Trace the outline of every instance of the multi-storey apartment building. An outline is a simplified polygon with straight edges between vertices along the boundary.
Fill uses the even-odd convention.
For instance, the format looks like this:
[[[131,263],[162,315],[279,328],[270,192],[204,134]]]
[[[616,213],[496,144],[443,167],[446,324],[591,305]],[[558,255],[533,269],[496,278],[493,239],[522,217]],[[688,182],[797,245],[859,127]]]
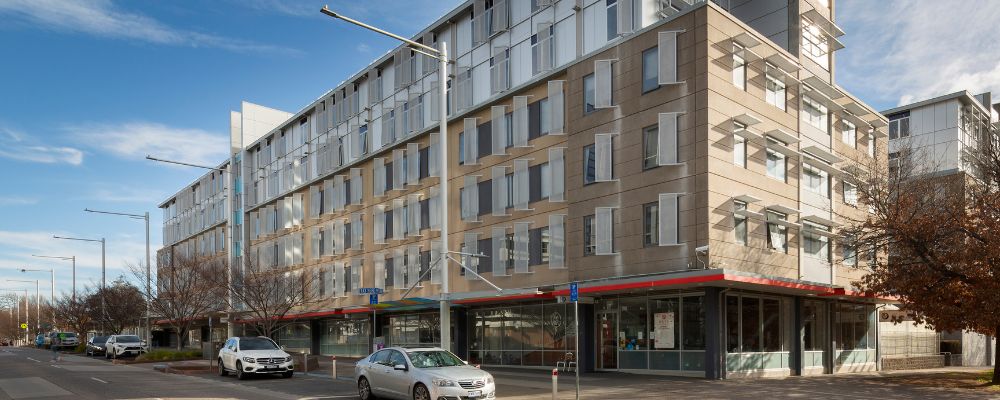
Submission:
[[[960,91],[882,111],[889,121],[888,157],[893,168],[903,159],[915,169],[904,173],[916,179],[932,179],[943,183],[965,182],[979,173],[968,157],[977,155],[979,143],[996,139],[1000,132],[1000,103],[992,104],[992,94],[988,92],[974,95],[967,91]],[[883,312],[884,318],[880,318],[880,335],[883,340],[883,354],[887,360],[899,368],[928,366],[928,358],[939,364],[974,366],[993,365],[995,338],[971,332],[938,332],[926,326],[909,323],[895,324],[889,318],[894,311]],[[952,359],[945,361],[940,354],[950,354]]]
[[[244,239],[235,256],[302,277],[313,300],[278,338],[284,345],[314,353],[361,356],[376,342],[397,345],[436,344],[439,338],[437,302],[442,274],[450,277],[452,349],[477,364],[550,368],[573,352],[583,368],[720,377],[830,373],[876,368],[874,301],[856,295],[850,283],[860,275],[851,267],[865,262],[837,232],[839,216],[858,212],[854,186],[841,167],[873,154],[879,142],[884,147],[885,118],[834,84],[833,52],[841,47],[831,1],[475,0],[464,3],[414,36],[423,44],[446,42],[454,59],[448,84],[449,148],[443,148],[439,130],[436,63],[403,47],[386,55],[258,137],[240,142],[230,162],[238,172],[233,230]],[[440,196],[448,196],[449,250],[480,277],[453,263],[439,263]],[[563,301],[573,281],[587,301],[575,321],[572,305]],[[384,288],[376,318],[358,287]],[[441,151],[449,152],[449,193],[439,191]]]

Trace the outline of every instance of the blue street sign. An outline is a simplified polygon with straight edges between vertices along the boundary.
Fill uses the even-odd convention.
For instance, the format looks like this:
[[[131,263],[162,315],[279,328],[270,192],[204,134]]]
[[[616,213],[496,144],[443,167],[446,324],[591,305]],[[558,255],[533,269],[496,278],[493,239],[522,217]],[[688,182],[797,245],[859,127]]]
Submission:
[[[573,281],[570,285],[570,298],[571,302],[577,302],[578,300],[578,293],[579,295],[578,287],[578,283]]]
[[[378,303],[378,294],[370,294],[369,297],[369,304],[372,305],[377,305]]]
[[[368,288],[358,288],[358,293],[361,294],[383,294],[385,290],[378,288],[370,287]]]

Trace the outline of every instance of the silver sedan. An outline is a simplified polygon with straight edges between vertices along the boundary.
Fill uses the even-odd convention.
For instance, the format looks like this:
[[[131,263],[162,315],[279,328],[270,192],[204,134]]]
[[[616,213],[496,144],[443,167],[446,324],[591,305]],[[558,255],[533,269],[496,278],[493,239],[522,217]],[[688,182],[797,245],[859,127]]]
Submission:
[[[378,397],[385,398],[423,400],[494,399],[496,395],[493,376],[487,372],[469,365],[449,351],[434,347],[418,348],[391,347],[380,350],[356,363],[355,374],[361,400],[369,400]]]

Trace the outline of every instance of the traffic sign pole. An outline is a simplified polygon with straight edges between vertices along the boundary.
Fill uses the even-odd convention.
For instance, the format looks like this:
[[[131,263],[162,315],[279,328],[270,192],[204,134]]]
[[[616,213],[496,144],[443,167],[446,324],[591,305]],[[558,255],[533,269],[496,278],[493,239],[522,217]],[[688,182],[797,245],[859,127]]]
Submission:
[[[580,334],[579,329],[580,325],[579,318],[579,287],[577,282],[572,282],[570,285],[570,300],[574,303],[575,315],[574,322],[575,326],[574,329],[575,333],[576,349],[574,358],[576,362],[576,366],[574,369],[576,381],[576,387],[575,396],[576,400],[579,400],[580,394],[580,380],[579,373],[581,365],[581,360],[579,356],[580,350]]]

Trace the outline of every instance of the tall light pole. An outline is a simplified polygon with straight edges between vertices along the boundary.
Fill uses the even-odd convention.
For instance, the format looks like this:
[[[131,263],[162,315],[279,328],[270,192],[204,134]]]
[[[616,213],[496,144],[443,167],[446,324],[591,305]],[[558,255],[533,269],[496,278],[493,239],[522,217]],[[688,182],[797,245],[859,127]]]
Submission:
[[[72,237],[53,236],[53,238],[58,239],[91,242],[99,242],[101,245],[101,255],[102,263],[101,267],[102,271],[101,290],[101,309],[102,307],[101,316],[101,333],[104,334],[104,324],[107,317],[106,310],[105,296],[106,282],[106,242],[105,238],[97,239],[78,238]]]
[[[32,257],[46,258],[66,260],[72,261],[72,298],[75,304],[76,298],[76,275],[75,256],[71,256],[67,257],[59,256],[35,255],[33,253]]]
[[[16,280],[8,279],[7,282],[35,283],[36,289],[36,329],[41,333],[40,316],[40,303],[39,280]],[[27,299],[26,304],[27,306]]]
[[[228,309],[226,312],[227,316],[227,337],[231,337],[235,336],[235,329],[233,317],[233,289],[234,291],[232,269],[235,265],[227,265],[226,269]],[[153,161],[217,171],[227,175],[232,176],[230,169],[231,163],[227,163],[225,168],[220,168],[158,158],[147,154],[146,159]],[[235,222],[232,218],[232,211],[236,209],[234,199],[227,194],[229,198],[230,210],[230,215],[227,215],[227,219],[231,224],[229,231],[231,236],[234,235]],[[231,256],[228,264],[232,264],[236,255],[231,244],[229,247]],[[212,336],[211,331],[209,336]]]
[[[28,296],[27,289],[6,289],[0,288],[0,291],[4,291],[23,292],[24,294],[24,302],[25,318],[24,322],[27,327],[28,325],[29,316],[28,313]],[[28,341],[28,330],[29,329],[25,328],[25,345]],[[21,308],[18,304],[18,320],[20,324],[20,310]],[[19,303],[16,300],[15,303]]]
[[[34,269],[22,268],[19,270],[23,273],[30,272],[50,272],[51,281],[50,286],[50,297],[49,301],[52,308],[52,326],[55,327],[55,301],[54,292],[55,284],[54,273],[54,269]]]
[[[133,219],[140,219],[145,221],[146,249],[145,247],[146,265],[146,301],[145,328],[144,332],[146,341],[150,341],[151,330],[150,323],[150,312],[151,286],[151,270],[150,247],[150,230],[149,213],[139,214],[92,210],[85,207],[84,212],[124,216]]]
[[[406,44],[411,50],[435,59],[439,61],[439,107],[440,151],[438,151],[440,158],[440,206],[442,219],[440,237],[440,256],[439,267],[441,271],[442,280],[440,298],[440,329],[441,347],[451,350],[450,325],[449,280],[447,261],[450,257],[448,248],[449,238],[448,214],[450,210],[448,205],[449,191],[448,148],[449,138],[447,118],[447,84],[449,59],[447,52],[447,43],[442,40],[438,49],[420,43],[347,17],[335,12],[324,6],[321,12],[327,15],[375,32],[398,40]]]

